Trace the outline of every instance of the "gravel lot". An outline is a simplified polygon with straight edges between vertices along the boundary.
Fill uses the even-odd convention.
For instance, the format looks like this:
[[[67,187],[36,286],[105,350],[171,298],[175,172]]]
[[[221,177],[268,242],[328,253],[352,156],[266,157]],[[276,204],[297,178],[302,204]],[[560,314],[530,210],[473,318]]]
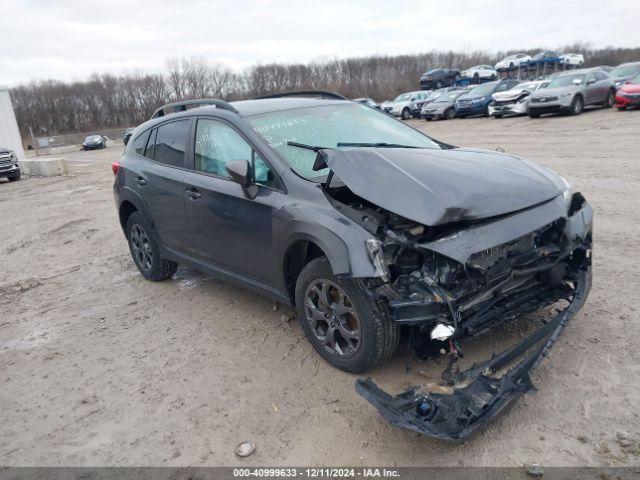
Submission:
[[[498,120],[481,118],[440,122],[411,121],[415,125],[447,143],[493,149],[499,146],[555,169],[588,198],[595,210],[594,287],[587,305],[569,326],[533,379],[540,392],[524,399],[482,433],[461,445],[447,444],[391,427],[352,388],[356,377],[333,369],[315,354],[287,309],[274,310],[269,300],[191,271],[180,269],[173,280],[157,284],[144,281],[135,270],[118,223],[111,190],[110,162],[120,156],[120,148],[68,154],[69,176],[25,179],[15,183],[0,181],[0,439],[1,465],[279,465],[518,466],[535,462],[550,466],[640,465],[640,329],[637,302],[640,297],[639,248],[640,112],[594,111],[576,117],[523,118]],[[370,375],[393,393],[436,377],[444,364],[420,363],[401,348],[391,362]],[[472,348],[500,348],[500,341],[519,335],[519,325],[487,337],[485,343]],[[245,439],[256,443],[256,452],[244,461],[234,457],[234,446]]]

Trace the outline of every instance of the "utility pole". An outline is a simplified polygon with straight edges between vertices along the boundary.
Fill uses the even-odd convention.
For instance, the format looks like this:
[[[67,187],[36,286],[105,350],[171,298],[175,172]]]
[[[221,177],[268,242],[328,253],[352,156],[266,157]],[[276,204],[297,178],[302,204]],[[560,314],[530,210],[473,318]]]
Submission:
[[[33,146],[35,150],[36,156],[39,156],[38,146],[34,136],[31,126],[29,128]]]

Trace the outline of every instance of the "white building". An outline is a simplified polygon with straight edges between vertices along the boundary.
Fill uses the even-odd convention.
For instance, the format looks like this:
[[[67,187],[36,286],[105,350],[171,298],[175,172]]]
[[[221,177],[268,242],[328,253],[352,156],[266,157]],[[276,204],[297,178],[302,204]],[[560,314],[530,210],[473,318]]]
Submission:
[[[0,147],[9,148],[15,152],[19,160],[25,160],[25,155],[16,119],[9,94],[8,87],[0,86]]]

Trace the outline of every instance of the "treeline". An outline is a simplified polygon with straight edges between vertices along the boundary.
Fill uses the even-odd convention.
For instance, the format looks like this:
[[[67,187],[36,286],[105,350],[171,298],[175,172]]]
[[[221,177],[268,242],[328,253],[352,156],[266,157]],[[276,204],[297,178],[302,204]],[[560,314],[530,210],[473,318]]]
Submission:
[[[209,61],[205,58],[168,59],[163,75],[138,72],[123,75],[95,74],[85,81],[64,82],[55,80],[34,82],[12,88],[10,93],[21,133],[26,139],[30,126],[37,136],[133,126],[147,120],[158,106],[175,100],[210,97],[234,100],[253,97],[267,93],[290,90],[331,90],[352,98],[365,96],[380,100],[391,98],[400,92],[419,89],[419,76],[427,69],[436,67],[465,68],[478,64],[494,64],[512,52],[453,52],[435,51],[423,54],[322,60],[301,64],[262,64],[251,67],[239,74],[222,64]],[[585,66],[613,65],[640,59],[640,48],[615,48],[593,49],[587,44],[578,43],[559,50],[585,54]],[[541,49],[531,49],[524,52],[533,54]]]

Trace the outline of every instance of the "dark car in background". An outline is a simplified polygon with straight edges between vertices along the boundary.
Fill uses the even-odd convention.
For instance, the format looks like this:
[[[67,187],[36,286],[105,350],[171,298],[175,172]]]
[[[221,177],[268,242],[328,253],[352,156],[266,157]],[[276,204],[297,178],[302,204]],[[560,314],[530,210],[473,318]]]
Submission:
[[[126,145],[127,145],[130,138],[134,130],[134,128],[127,128],[123,133],[122,139],[125,146]]]
[[[630,62],[628,63],[624,63],[614,68],[608,72],[610,76],[614,82],[616,88],[620,88],[626,81],[629,81],[636,76],[640,75],[640,62]]]
[[[0,147],[0,178],[6,178],[10,181],[15,181],[20,180],[21,176],[21,170],[19,162],[17,157],[13,151],[6,148]]]
[[[429,70],[422,75],[420,79],[420,89],[425,90],[437,89],[452,85],[461,78],[460,70],[456,69],[442,68],[437,68],[435,69]]]
[[[584,303],[591,287],[592,209],[580,193],[573,193],[564,178],[530,161],[493,151],[457,147],[434,139],[383,113],[327,92],[322,98],[302,98],[294,92],[232,103],[209,99],[210,105],[187,110],[184,102],[159,108],[151,120],[137,127],[119,162],[114,163],[114,194],[118,218],[136,266],[144,278],[154,281],[170,279],[181,263],[239,284],[294,307],[302,329],[317,353],[333,366],[351,372],[363,372],[384,363],[395,352],[402,337],[419,359],[448,355],[450,368],[461,358],[462,344],[532,312],[549,318],[531,325],[530,334],[467,371],[449,370],[450,395],[413,388],[392,398],[370,379],[357,379],[355,390],[397,426],[439,438],[461,440],[481,428],[532,388],[531,374]]]
[[[534,55],[528,63],[531,65],[542,63],[559,63],[561,59],[561,54],[555,51],[548,50],[542,51]]]
[[[106,147],[107,138],[101,135],[88,135],[85,139],[82,145],[82,150],[86,151],[90,150],[101,149],[107,148]]]
[[[446,120],[455,118],[456,114],[455,109],[455,100],[462,95],[468,92],[467,88],[458,90],[452,90],[448,92],[445,92],[433,101],[424,106],[421,112],[421,117],[428,121],[441,119]]]
[[[492,100],[492,94],[508,90],[521,82],[515,79],[506,79],[479,85],[457,98],[455,102],[455,106],[456,116],[460,118],[477,115],[489,115],[488,107]]]

